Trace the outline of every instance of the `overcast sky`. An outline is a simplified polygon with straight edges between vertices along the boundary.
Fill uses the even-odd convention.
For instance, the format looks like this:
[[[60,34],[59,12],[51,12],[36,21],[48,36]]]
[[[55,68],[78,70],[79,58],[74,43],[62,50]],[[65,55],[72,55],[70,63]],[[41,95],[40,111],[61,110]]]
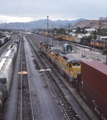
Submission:
[[[46,19],[47,17],[47,15],[49,15],[49,19],[52,20],[74,20],[80,18],[93,19],[97,19],[100,17],[107,17],[107,0],[0,0],[0,23],[7,22],[27,22],[42,19]]]

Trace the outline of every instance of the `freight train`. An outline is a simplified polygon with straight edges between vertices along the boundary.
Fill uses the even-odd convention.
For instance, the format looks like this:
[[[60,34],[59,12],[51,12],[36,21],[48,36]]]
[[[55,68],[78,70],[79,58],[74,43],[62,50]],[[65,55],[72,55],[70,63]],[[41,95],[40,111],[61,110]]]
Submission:
[[[50,34],[46,33],[41,33],[42,35],[52,37],[55,39],[61,40],[74,41],[75,41],[75,37],[67,35],[59,34],[54,34],[48,33]]]
[[[106,94],[107,88],[107,66],[103,64],[96,61],[81,61],[75,58],[71,55],[70,56],[63,52],[59,49],[48,44],[44,42],[40,42],[40,50],[47,55],[47,56],[53,63],[54,64],[58,67],[60,71],[64,76],[66,75],[71,83],[77,90],[80,95],[85,101],[92,109],[100,118],[102,120],[107,120],[107,92]]]
[[[107,120],[107,65],[105,65],[101,63],[94,61],[85,61],[83,62],[82,60],[81,65],[81,74],[78,74],[77,77],[77,81],[76,86],[78,91],[80,95],[93,110],[100,118],[102,120]]]
[[[40,34],[47,36],[55,38],[53,39],[61,40],[65,40],[78,43],[84,45],[85,45],[96,48],[101,49],[105,49],[105,48],[107,44],[107,40],[96,40],[98,39],[95,40],[90,38],[86,38],[84,37],[80,39],[80,42],[78,42],[76,41],[74,36],[64,35],[59,34],[61,35],[54,34],[42,33]],[[104,54],[104,53],[103,52],[103,54]]]
[[[88,38],[83,38],[80,40],[80,44],[86,45],[89,46],[96,48],[103,49],[106,47],[107,43],[107,41],[99,40],[96,39],[96,40]]]
[[[40,51],[41,51],[46,54],[48,58],[52,61],[54,65],[56,65],[63,75],[67,77],[68,78],[70,82],[75,82],[77,78],[77,73],[80,72],[81,64],[81,60],[80,60],[76,58],[72,55],[66,53],[55,47],[52,47],[54,46],[48,44],[44,42],[40,42]]]
[[[9,92],[10,84],[11,86],[11,81],[13,73],[14,64],[17,53],[18,45],[18,41],[16,41],[11,45],[9,46],[5,52],[0,58],[0,114],[3,106],[4,101],[6,98]]]

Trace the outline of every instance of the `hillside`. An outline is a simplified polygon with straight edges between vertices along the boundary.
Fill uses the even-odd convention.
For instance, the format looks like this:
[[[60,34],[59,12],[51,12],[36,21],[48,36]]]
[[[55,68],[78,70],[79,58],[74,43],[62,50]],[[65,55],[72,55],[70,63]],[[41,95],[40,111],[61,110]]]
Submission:
[[[83,20],[85,21],[80,21],[74,24],[72,27],[73,28],[81,27],[82,29],[83,27],[90,28],[94,28],[98,29],[99,25],[99,20]],[[107,18],[105,18],[100,21],[102,21],[101,24],[101,28],[103,28],[107,27]]]

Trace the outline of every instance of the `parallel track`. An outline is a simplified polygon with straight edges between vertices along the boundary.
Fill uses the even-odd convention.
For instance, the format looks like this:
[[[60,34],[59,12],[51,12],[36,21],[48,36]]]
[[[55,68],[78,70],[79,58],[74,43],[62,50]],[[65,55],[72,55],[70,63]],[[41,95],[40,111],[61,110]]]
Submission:
[[[31,38],[30,41],[28,37],[28,40],[30,43],[35,52],[36,56],[38,57],[39,61],[42,64],[40,65],[43,70],[43,68],[45,69],[50,68],[52,72],[45,72],[45,76],[46,75],[48,79],[51,79],[47,82],[51,82],[50,83],[53,88],[52,87],[53,91],[57,91],[55,93],[59,100],[58,99],[59,103],[61,100],[61,104],[63,107],[63,111],[65,114],[67,119],[70,120],[76,119],[87,120],[91,120],[91,118],[89,116],[84,110],[75,98],[70,92],[67,87],[63,84],[62,80],[57,75],[53,69],[53,68],[46,59],[43,58],[43,56],[40,56],[35,49],[34,45],[31,42]],[[55,87],[52,86],[57,86],[57,88]],[[35,42],[34,40],[33,43]],[[67,97],[68,95],[68,99]]]
[[[95,48],[91,46],[81,44],[75,41],[73,41],[75,42],[71,41],[70,42],[66,40],[59,40],[57,41],[61,41],[69,42],[71,45],[76,46],[83,48],[89,49],[89,50],[98,52],[102,54],[103,52],[103,50],[101,49]],[[45,41],[47,38],[47,36],[40,35],[39,34],[35,34],[39,36],[37,37],[40,38],[42,36],[44,37]],[[53,37],[48,37],[51,38]],[[56,40],[57,40],[57,39],[56,38]]]
[[[20,74],[19,89],[19,93],[18,108],[18,115],[17,120],[34,120],[34,117],[32,112],[33,112],[31,97],[30,87],[29,82],[27,78],[27,74],[23,74],[23,71],[26,71],[27,73],[25,58],[24,43],[23,37],[22,37],[20,42],[21,44],[21,53],[20,58],[21,56],[20,63]]]

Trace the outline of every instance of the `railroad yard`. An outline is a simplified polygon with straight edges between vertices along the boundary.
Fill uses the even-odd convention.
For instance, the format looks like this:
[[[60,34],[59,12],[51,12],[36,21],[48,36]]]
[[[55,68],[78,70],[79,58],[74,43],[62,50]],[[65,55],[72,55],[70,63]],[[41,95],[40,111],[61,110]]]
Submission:
[[[86,77],[82,76],[83,67],[81,71],[82,65],[86,64],[90,64],[83,61],[94,61],[99,62],[100,65],[103,64],[105,69],[104,73],[105,73],[104,79],[107,79],[106,65],[104,64],[106,61],[106,55],[102,55],[102,51],[95,48],[91,48],[90,46],[80,45],[76,43],[63,40],[59,40],[49,37],[42,35],[24,32],[19,33],[21,34],[15,34],[11,35],[11,39],[0,47],[0,58],[1,56],[0,65],[0,81],[4,86],[2,92],[0,109],[1,113],[0,118],[2,120],[98,120],[102,119],[103,120],[107,120],[107,95],[98,95],[95,94],[98,99],[104,100],[104,104],[100,105],[98,100],[98,106],[96,100],[90,96],[86,97],[89,93],[86,90],[84,96],[80,89],[85,82],[84,78]],[[67,53],[63,53],[63,47],[64,43],[70,44],[73,48],[72,52]],[[74,74],[70,71],[68,76],[64,75],[68,72],[68,65],[71,70],[71,69],[70,63],[76,72],[71,78],[70,73]],[[65,66],[63,66],[64,62],[63,62],[62,57],[64,58],[66,54],[73,60],[67,61],[69,59],[65,57],[66,63],[66,69],[64,74]],[[58,53],[54,51],[53,45],[56,49],[60,49],[62,52]],[[62,61],[58,68],[58,58]],[[101,88],[99,93],[104,93]],[[60,69],[61,64],[63,67],[63,70]],[[81,74],[81,81],[79,78],[80,72]],[[50,47],[51,47],[49,51],[45,51]],[[87,74],[87,78],[92,74]],[[49,56],[50,50],[52,57]],[[6,95],[3,95],[3,92],[6,92]],[[104,86],[104,91],[107,90]],[[104,82],[106,86],[107,82]],[[98,94],[97,88],[96,87],[97,94]],[[93,69],[95,69],[96,65]],[[90,90],[87,88],[88,91]],[[85,70],[88,71],[88,69]],[[104,96],[104,98],[101,97]]]

